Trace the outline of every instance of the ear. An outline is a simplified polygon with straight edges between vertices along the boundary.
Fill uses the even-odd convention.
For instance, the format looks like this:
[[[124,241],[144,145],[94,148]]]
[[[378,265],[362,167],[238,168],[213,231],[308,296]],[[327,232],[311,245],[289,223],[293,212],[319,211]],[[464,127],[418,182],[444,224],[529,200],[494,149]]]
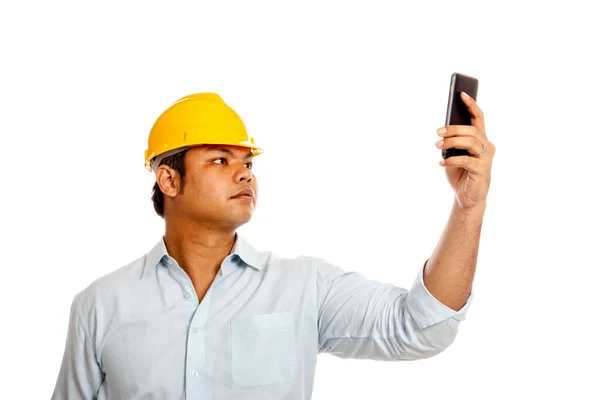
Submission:
[[[157,168],[156,174],[156,181],[164,195],[170,197],[174,198],[178,193],[178,189],[181,182],[178,172],[171,168],[166,165],[162,165]]]

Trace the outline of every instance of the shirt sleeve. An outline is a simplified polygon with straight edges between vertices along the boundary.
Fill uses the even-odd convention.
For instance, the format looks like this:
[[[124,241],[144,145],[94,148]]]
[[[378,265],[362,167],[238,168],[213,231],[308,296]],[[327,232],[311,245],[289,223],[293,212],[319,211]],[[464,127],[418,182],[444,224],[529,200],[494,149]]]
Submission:
[[[61,366],[54,391],[52,396],[52,400],[72,400],[76,399],[80,400],[97,399],[98,393],[104,379],[104,375],[96,359],[94,348],[89,335],[83,326],[78,307],[79,293],[73,300],[70,311],[70,318],[68,328],[66,344]]]
[[[345,271],[323,261],[319,266],[318,278],[319,294],[318,326],[319,332],[319,352],[325,352],[343,358],[353,358],[392,361],[422,359],[436,355],[451,345],[457,335],[459,323],[464,319],[473,297],[471,292],[466,303],[459,311],[453,310],[437,300],[424,285],[423,274],[426,262],[420,270],[410,291],[390,284],[381,283],[367,279],[358,272]]]

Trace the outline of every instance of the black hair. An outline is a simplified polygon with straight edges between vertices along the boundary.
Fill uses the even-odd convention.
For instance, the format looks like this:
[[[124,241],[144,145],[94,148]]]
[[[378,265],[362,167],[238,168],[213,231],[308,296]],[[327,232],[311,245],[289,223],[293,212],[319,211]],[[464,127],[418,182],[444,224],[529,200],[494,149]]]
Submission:
[[[160,161],[159,165],[166,165],[178,172],[181,179],[181,185],[179,193],[183,194],[185,183],[185,168],[184,157],[189,149],[185,149],[185,150],[167,157],[166,157]],[[152,192],[151,198],[156,212],[161,218],[164,218],[164,195],[156,181],[155,183]]]

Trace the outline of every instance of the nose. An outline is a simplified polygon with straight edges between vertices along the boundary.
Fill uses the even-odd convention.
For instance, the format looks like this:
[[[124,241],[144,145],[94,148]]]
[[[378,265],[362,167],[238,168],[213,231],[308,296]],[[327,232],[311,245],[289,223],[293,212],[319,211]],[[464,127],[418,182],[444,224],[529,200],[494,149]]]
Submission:
[[[252,180],[253,176],[252,171],[244,165],[242,163],[241,168],[237,166],[235,180],[238,181],[244,181],[248,182]]]

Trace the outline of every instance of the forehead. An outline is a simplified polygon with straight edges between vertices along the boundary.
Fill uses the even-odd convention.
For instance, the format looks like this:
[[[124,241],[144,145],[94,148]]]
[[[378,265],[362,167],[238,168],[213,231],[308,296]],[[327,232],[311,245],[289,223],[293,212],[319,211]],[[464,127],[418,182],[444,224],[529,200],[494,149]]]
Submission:
[[[244,156],[249,153],[252,154],[252,153],[248,147],[237,146],[233,146],[228,144],[204,144],[206,145],[198,146],[194,147],[193,150],[197,149],[198,150],[203,153],[213,152],[228,153],[233,153],[237,155],[241,155]]]
[[[230,145],[202,145],[190,149],[190,152],[193,152],[199,155],[203,155],[224,154],[232,156],[239,158],[247,158],[254,157],[250,149],[246,147]]]

